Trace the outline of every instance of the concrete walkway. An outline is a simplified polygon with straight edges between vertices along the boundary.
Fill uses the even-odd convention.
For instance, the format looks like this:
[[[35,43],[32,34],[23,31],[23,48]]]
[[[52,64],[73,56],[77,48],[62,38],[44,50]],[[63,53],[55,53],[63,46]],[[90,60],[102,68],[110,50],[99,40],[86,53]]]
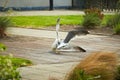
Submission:
[[[7,33],[13,34],[16,35],[20,35],[27,36],[38,37],[51,38],[56,38],[56,32],[54,31],[42,30],[32,29],[18,28],[8,28]],[[65,38],[65,37],[67,34],[67,32],[59,32],[61,38]]]
[[[120,54],[120,38],[116,37],[115,39],[113,36],[107,36],[93,35],[81,36],[77,37],[73,40],[72,40],[70,44],[73,45],[81,46],[82,48],[86,49],[87,52],[83,53],[84,52],[74,52],[68,53],[55,54],[51,52],[51,46],[54,40],[56,35],[55,31],[36,30],[32,29],[14,28],[8,28],[7,33],[21,36],[22,34],[22,37],[13,37],[9,39],[1,40],[0,41],[1,42],[7,45],[8,49],[6,53],[13,53],[13,55],[20,57],[26,58],[32,60],[34,64],[35,65],[31,66],[20,68],[20,71],[23,79],[21,80],[50,80],[50,78],[56,78],[59,80],[64,80],[65,77],[67,73],[71,71],[72,68],[77,64],[85,57],[92,52],[97,51],[102,51],[115,52],[119,54]],[[61,38],[63,38],[65,37],[67,33],[65,32],[60,32]]]
[[[50,11],[44,10],[46,11],[14,11],[10,14],[8,15],[14,16],[37,16],[42,15],[47,16],[51,16],[56,15],[54,16],[65,15],[84,15],[84,12],[79,10],[56,10]],[[103,12],[103,14],[107,14],[111,15],[115,13],[113,12]],[[0,12],[0,16],[3,15],[7,15],[5,12]]]
[[[50,11],[44,10],[46,11],[13,11],[11,14],[11,16],[38,16],[39,15],[50,16],[57,15],[55,16],[64,15],[82,15],[80,14],[84,15],[84,12],[83,11],[75,10],[56,10]],[[6,15],[6,13],[2,12],[0,12],[0,15]]]

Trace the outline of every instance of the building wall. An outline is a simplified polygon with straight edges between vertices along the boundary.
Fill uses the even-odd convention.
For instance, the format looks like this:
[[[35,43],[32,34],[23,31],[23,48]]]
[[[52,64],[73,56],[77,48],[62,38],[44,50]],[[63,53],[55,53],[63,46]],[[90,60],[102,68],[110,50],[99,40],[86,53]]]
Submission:
[[[49,1],[50,0],[9,0],[6,6],[8,8],[12,8],[18,10],[16,9],[23,10],[35,10],[33,9],[37,10],[44,9],[49,9],[50,4]],[[63,8],[63,9],[67,7],[71,7],[71,3],[72,5],[71,0],[53,0],[53,7],[56,8]],[[5,1],[7,0],[0,0],[0,7],[3,7],[3,4],[5,4]]]
[[[49,6],[49,0],[9,0],[7,6],[8,7],[32,7],[45,6]],[[0,5],[4,4],[5,2],[5,0],[0,0]]]
[[[67,7],[65,8],[69,7],[72,7],[72,0],[54,0],[54,3],[53,4],[55,8],[58,7]]]

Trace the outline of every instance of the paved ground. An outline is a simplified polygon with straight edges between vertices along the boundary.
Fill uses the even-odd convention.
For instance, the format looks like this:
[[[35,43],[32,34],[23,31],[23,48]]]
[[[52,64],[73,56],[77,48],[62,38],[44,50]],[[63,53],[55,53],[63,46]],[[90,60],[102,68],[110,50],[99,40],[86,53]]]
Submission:
[[[15,56],[22,57],[32,60],[34,64],[33,66],[26,67],[20,68],[21,73],[23,78],[23,80],[48,80],[52,77],[58,78],[59,80],[63,80],[66,74],[67,73],[78,63],[85,57],[92,52],[97,51],[104,51],[115,52],[119,54],[120,54],[120,36],[116,37],[112,36],[94,35],[80,36],[71,41],[71,45],[78,45],[87,50],[88,51],[84,53],[82,52],[73,52],[69,53],[65,52],[60,54],[55,54],[51,52],[51,45],[54,40],[55,36],[56,36],[55,31],[36,30],[31,29],[13,28],[9,28],[7,32],[10,34],[15,34],[20,36],[12,36],[6,39],[4,39],[0,40],[0,42],[2,42],[8,46],[8,50],[5,52],[13,53]],[[61,38],[63,38],[65,37],[67,33],[65,32],[60,32]]]
[[[46,11],[14,11],[9,15],[14,16],[33,16],[44,15],[48,16],[53,15],[59,16],[60,15],[84,15],[84,12],[79,10],[56,10],[50,11],[44,10]],[[115,14],[113,12],[109,12],[106,11],[102,13],[106,14]],[[6,13],[2,12],[0,12],[0,15],[8,15]]]
[[[32,15],[36,16],[39,15],[45,15],[47,16],[50,15],[48,16],[53,15],[75,15],[84,14],[84,12],[83,11],[73,10],[75,11],[69,10],[56,10],[50,11],[44,10],[46,11],[15,11],[12,13],[10,14],[13,16],[34,16]],[[3,12],[0,12],[0,15],[7,15]]]

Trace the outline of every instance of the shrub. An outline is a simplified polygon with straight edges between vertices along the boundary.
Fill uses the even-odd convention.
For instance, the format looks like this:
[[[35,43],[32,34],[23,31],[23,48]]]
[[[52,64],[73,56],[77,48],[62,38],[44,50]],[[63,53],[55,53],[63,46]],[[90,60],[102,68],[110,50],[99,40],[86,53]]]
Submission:
[[[107,20],[106,26],[114,27],[115,25],[120,23],[120,13],[117,13],[111,17]]]
[[[90,8],[92,9],[87,9],[83,12],[85,12],[85,14],[84,18],[83,23],[82,23],[85,28],[91,29],[95,28],[95,27],[100,25],[102,20],[104,16],[101,11],[100,9],[94,8]]]
[[[13,66],[11,59],[13,57],[9,56],[4,56],[0,57],[0,80],[20,80],[21,78],[19,71],[17,71],[17,67]]]
[[[84,11],[86,15],[87,14],[97,14],[100,19],[103,19],[104,15],[103,15],[101,10],[97,8],[90,8],[92,9],[87,9]]]
[[[113,29],[114,29],[115,34],[120,34],[120,23],[116,25],[115,25]]]
[[[120,80],[120,65],[118,65],[117,69],[117,73],[116,80]]]
[[[21,80],[21,76],[18,70],[17,71],[18,67],[32,65],[32,62],[28,60],[21,58],[15,58],[11,56],[13,55],[6,56],[0,55],[0,80]],[[0,51],[2,51],[6,50],[6,46],[5,45],[0,43]]]
[[[117,60],[117,55],[115,53],[103,52],[97,52],[92,54],[91,54],[79,63],[67,77],[66,80],[82,80],[79,78],[81,78],[79,74],[76,74],[76,71],[84,70],[84,73],[87,75],[91,75],[92,77],[92,79],[99,80],[114,80],[116,76],[116,72]],[[76,79],[73,78],[75,77]],[[87,80],[89,80],[88,78]]]
[[[117,5],[118,13],[120,10],[120,0],[118,0]]]
[[[86,14],[84,17],[83,23],[81,24],[85,27],[83,28],[94,29],[95,27],[96,26],[100,25],[101,21],[101,20],[98,16],[98,15],[94,13],[89,13],[91,14]]]
[[[17,68],[17,66],[13,66],[12,60],[12,56],[8,55],[10,56],[0,56],[0,80],[20,80],[21,78],[20,73],[19,75],[19,71],[17,71],[18,66]],[[7,47],[3,44],[0,44],[0,51],[4,51],[6,48]]]
[[[9,17],[5,16],[1,16],[0,19],[0,37],[2,37],[6,36],[5,29],[6,31],[6,28],[11,26],[12,25],[11,20]]]
[[[116,34],[120,34],[120,13],[116,13],[116,14],[107,20],[106,26],[112,27]]]

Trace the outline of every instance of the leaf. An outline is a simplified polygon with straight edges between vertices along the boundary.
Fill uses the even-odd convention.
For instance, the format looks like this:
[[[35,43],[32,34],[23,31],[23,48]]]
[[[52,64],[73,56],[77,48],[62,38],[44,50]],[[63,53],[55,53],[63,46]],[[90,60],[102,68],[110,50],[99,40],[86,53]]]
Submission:
[[[6,50],[6,46],[4,44],[0,43],[0,51],[5,51]]]

